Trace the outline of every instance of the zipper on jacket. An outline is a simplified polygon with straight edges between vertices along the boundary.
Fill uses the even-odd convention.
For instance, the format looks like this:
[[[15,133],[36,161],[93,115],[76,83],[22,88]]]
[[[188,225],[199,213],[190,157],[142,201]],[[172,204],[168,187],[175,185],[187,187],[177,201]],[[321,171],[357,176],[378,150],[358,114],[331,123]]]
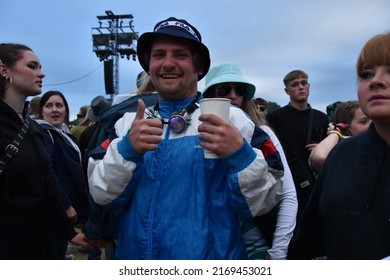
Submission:
[[[169,128],[165,127],[165,132],[166,134],[164,140],[160,144],[164,145],[163,146],[161,150],[161,153],[160,162],[157,174],[157,179],[153,192],[150,210],[149,212],[148,225],[148,232],[147,253],[147,259],[151,261],[153,254],[152,247],[153,249],[153,225],[154,215],[157,197],[159,191],[161,179],[162,179],[162,170],[163,168],[161,163],[164,162],[166,147],[166,146],[165,142],[169,141],[169,136],[170,132]]]

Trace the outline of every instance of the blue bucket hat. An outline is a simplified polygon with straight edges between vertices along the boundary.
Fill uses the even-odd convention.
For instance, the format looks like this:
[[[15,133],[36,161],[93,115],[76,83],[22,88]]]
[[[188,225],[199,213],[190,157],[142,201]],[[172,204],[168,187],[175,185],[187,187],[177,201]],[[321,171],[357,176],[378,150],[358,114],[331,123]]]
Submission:
[[[198,30],[193,26],[186,21],[182,19],[178,19],[174,17],[171,17],[167,19],[159,22],[155,25],[153,32],[147,32],[142,34],[139,38],[137,44],[137,53],[139,61],[143,69],[148,73],[149,71],[149,65],[145,58],[150,53],[152,44],[155,38],[159,36],[164,36],[182,39],[190,41],[193,45],[199,52],[200,56],[203,60],[203,74],[198,76],[198,81],[202,79],[207,73],[210,67],[210,56],[208,48],[201,42],[201,36]]]
[[[248,100],[252,99],[255,93],[256,89],[255,85],[250,82],[244,78],[240,69],[237,65],[230,63],[223,63],[223,64],[211,67],[206,77],[205,87],[203,91],[204,97],[208,97],[205,94],[209,88],[215,85],[225,83],[241,83],[246,85],[248,89]]]

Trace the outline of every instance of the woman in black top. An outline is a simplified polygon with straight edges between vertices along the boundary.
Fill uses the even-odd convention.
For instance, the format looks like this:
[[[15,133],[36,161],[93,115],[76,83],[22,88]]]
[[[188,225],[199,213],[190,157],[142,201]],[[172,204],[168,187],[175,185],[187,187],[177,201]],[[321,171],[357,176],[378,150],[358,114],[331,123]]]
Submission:
[[[17,152],[10,160],[6,155],[6,148],[17,136],[25,121],[26,111],[25,101],[28,96],[34,96],[41,93],[42,81],[45,75],[41,70],[41,64],[34,52],[28,46],[16,44],[0,44],[0,163],[3,167],[0,176],[0,240],[2,240],[0,247],[0,259],[63,259],[65,256],[59,256],[53,246],[52,240],[63,238],[77,245],[89,247],[83,234],[77,234],[66,215],[59,197],[57,187],[51,171],[47,154],[45,150],[43,132],[39,125],[33,121],[29,121],[27,132],[22,140],[18,140],[19,144]]]

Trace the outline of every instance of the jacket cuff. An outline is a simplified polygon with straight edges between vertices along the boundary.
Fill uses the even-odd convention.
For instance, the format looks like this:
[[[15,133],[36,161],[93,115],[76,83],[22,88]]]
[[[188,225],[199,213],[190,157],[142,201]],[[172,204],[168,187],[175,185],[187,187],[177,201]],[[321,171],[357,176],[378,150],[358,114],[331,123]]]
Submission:
[[[222,160],[227,164],[229,172],[232,173],[237,173],[244,169],[251,164],[256,157],[256,153],[253,150],[252,146],[244,139],[244,142],[242,146],[235,152],[227,157],[223,158]]]
[[[142,155],[137,153],[134,149],[131,143],[127,133],[121,140],[117,143],[118,151],[122,156],[125,160],[130,161],[137,161]]]

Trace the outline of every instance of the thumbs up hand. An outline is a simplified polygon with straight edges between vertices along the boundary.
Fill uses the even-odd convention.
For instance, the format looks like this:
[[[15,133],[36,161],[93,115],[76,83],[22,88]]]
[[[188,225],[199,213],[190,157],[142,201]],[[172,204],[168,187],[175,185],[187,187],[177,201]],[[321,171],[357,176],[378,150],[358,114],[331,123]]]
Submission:
[[[136,115],[134,120],[132,124],[128,135],[131,143],[135,151],[139,154],[144,154],[145,152],[157,149],[158,144],[161,142],[161,136],[163,132],[161,121],[157,119],[144,119],[145,111],[145,104],[142,99],[138,99],[138,106]]]

